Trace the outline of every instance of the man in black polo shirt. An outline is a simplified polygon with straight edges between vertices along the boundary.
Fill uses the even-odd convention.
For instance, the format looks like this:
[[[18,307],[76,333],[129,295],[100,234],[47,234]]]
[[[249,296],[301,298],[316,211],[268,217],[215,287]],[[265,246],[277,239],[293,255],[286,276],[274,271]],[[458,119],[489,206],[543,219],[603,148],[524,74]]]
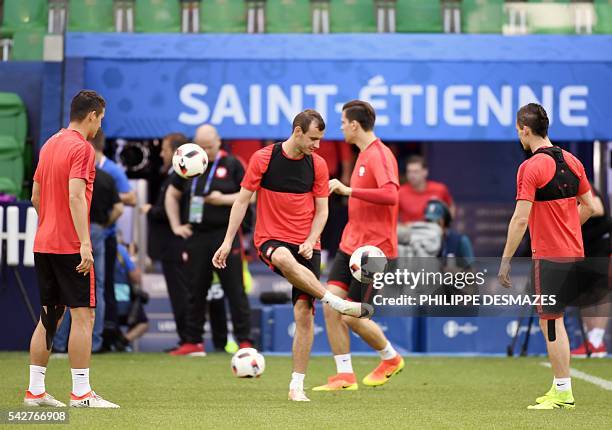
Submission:
[[[228,224],[231,207],[238,195],[244,172],[244,168],[240,161],[220,148],[221,140],[215,128],[210,125],[203,125],[197,129],[194,141],[206,151],[209,161],[206,171],[199,178],[189,181],[175,176],[166,193],[165,202],[166,211],[173,234],[187,239],[188,271],[193,298],[192,309],[189,316],[197,330],[197,335],[172,353],[176,355],[203,355],[204,351],[202,340],[205,319],[206,297],[212,281],[213,270],[217,272],[223,289],[229,303],[235,337],[241,348],[252,346],[250,339],[250,308],[244,288],[242,266],[242,252],[239,237],[234,240],[227,267],[223,269],[213,269],[212,256],[223,241]],[[182,223],[179,215],[181,198],[184,194],[188,195],[188,224]]]
[[[191,333],[187,317],[189,302],[191,294],[189,288],[185,257],[185,239],[174,234],[170,227],[164,204],[166,190],[176,175],[172,168],[172,157],[177,148],[183,144],[188,143],[188,139],[181,133],[172,133],[165,136],[162,141],[161,154],[163,162],[162,170],[163,180],[155,203],[141,206],[141,211],[147,215],[148,227],[147,253],[152,259],[160,261],[174,317],[179,344],[170,351],[176,350],[183,344],[190,341]],[[188,194],[183,194],[180,204],[180,215],[181,223],[187,223],[185,211],[188,206]]]

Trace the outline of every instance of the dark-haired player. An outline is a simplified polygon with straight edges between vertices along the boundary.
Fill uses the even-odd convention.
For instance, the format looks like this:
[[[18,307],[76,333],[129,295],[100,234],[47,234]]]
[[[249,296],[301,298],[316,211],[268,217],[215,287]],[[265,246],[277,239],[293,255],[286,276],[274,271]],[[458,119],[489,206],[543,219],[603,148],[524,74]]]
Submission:
[[[68,350],[73,382],[69,405],[73,407],[114,408],[120,407],[103,399],[92,390],[89,381],[89,371],[92,343],[92,333],[96,300],[92,248],[89,229],[89,214],[95,175],[94,150],[88,140],[93,138],[100,128],[105,112],[105,100],[94,91],[82,90],[71,101],[70,122],[68,128],[62,129],[48,140],[41,149],[32,192],[32,202],[39,216],[39,222],[33,249],[42,309],[40,318],[32,337],[30,347],[30,383],[23,402],[27,406],[66,406],[45,391],[45,376],[54,334],[65,312],[65,307],[69,307],[72,320]]]
[[[241,185],[240,194],[232,208],[228,227],[224,241],[213,257],[215,267],[224,268],[235,236],[244,216],[253,192],[258,192],[256,221],[254,239],[260,258],[276,272],[285,277],[294,286],[292,294],[296,327],[293,344],[293,371],[289,391],[289,399],[293,401],[309,401],[304,392],[303,383],[313,340],[313,300],[319,299],[339,312],[359,318],[371,316],[372,307],[344,300],[328,291],[318,280],[320,273],[320,236],[328,216],[328,171],[325,161],[314,152],[318,147],[326,126],[320,114],[313,110],[305,110],[296,116],[293,122],[292,134],[286,141],[267,146],[253,154]]]
[[[507,239],[498,276],[502,286],[510,287],[510,262],[528,227],[530,231],[533,263],[532,285],[538,295],[556,295],[557,300],[576,285],[575,262],[585,257],[580,226],[593,214],[593,201],[588,180],[582,163],[570,153],[552,145],[548,137],[549,120],[543,107],[532,102],[520,108],[517,114],[516,129],[523,149],[534,154],[520,165],[517,176],[516,208],[509,224]],[[552,388],[544,395],[536,399],[536,404],[527,408],[532,409],[575,408],[571,386],[569,340],[563,323],[563,307],[561,303],[556,306],[537,306],[541,326],[546,341],[548,353],[554,376]]]
[[[348,187],[336,179],[330,180],[329,192],[349,196],[349,217],[328,278],[327,290],[340,297],[359,302],[364,296],[361,284],[353,278],[349,266],[351,254],[358,248],[365,245],[374,245],[381,249],[389,260],[396,259],[398,250],[397,237],[398,199],[399,179],[397,162],[393,154],[374,133],[375,111],[369,103],[356,100],[344,104],[342,114],[342,129],[346,142],[356,145],[360,151]],[[401,371],[404,366],[404,360],[395,350],[375,321],[354,318],[348,315],[341,315],[329,306],[325,306],[325,316],[328,338],[337,367],[337,374],[329,378],[327,384],[313,388],[317,391],[356,390],[358,386],[351,362],[349,327],[378,352],[382,362],[362,380],[365,385],[376,386],[386,383],[390,377]]]

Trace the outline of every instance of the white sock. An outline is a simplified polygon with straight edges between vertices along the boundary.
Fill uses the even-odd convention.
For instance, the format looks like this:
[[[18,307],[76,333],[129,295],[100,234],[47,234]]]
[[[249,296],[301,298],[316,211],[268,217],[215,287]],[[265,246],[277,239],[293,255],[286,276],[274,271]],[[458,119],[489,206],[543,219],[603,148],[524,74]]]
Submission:
[[[603,342],[604,335],[605,333],[605,329],[601,328],[594,328],[588,332],[588,339],[591,344],[596,348],[598,348]]]
[[[91,388],[89,380],[89,368],[84,369],[71,369],[73,385],[72,394],[79,397],[84,395],[90,392]]]
[[[321,302],[325,303],[332,307],[333,309],[338,311],[342,309],[345,301],[339,297],[332,293],[328,291],[326,291],[326,292],[322,298],[321,297]]]
[[[335,355],[334,358],[336,365],[337,369],[337,373],[354,373],[353,371],[351,359],[351,353],[345,354]]]
[[[554,379],[553,383],[557,391],[562,392],[571,390],[571,378],[567,377],[569,378],[554,378]]]
[[[291,389],[289,390],[294,390],[303,391],[304,380],[305,378],[305,374],[297,373],[298,372],[293,372],[289,388]]]
[[[397,353],[389,341],[384,349],[377,351],[380,356],[382,360],[388,360],[393,358],[397,356]]]
[[[30,378],[28,391],[29,391],[34,395],[39,395],[45,392],[45,381],[46,367],[39,366],[35,365],[30,365]]]

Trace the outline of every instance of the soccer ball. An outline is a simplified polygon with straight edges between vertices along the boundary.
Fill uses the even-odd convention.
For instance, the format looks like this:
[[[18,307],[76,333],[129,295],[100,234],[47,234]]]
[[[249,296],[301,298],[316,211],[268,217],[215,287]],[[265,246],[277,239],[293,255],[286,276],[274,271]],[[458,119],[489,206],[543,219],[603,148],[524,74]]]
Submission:
[[[387,261],[386,257],[382,250],[372,245],[365,245],[355,250],[351,256],[349,266],[352,276],[358,281],[364,283],[370,282],[374,279],[374,274],[384,272]]]
[[[188,143],[180,146],[175,152],[172,159],[172,162],[174,170],[178,175],[184,178],[189,179],[199,176],[205,172],[208,162],[208,158],[206,153],[198,144]]]
[[[255,348],[242,348],[234,354],[231,360],[231,366],[233,374],[237,377],[242,378],[247,378],[258,377],[262,375],[265,369],[265,359]]]

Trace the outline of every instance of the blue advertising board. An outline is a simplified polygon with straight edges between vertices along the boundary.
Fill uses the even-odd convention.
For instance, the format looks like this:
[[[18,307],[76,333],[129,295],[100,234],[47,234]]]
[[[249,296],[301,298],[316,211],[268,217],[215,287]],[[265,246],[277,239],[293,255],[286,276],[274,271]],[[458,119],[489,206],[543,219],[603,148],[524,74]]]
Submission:
[[[141,138],[160,136],[171,131],[181,131],[191,136],[197,126],[207,122],[217,126],[222,136],[228,138],[279,138],[290,134],[292,118],[302,109],[313,108],[321,112],[327,121],[326,137],[340,138],[340,116],[343,103],[356,98],[369,101],[377,111],[376,133],[385,140],[515,140],[515,111],[527,102],[540,102],[547,109],[551,122],[551,137],[555,140],[587,140],[612,138],[612,123],[607,105],[612,98],[612,49],[612,37],[537,36],[516,38],[490,36],[394,35],[313,36],[263,35],[257,38],[250,35],[194,35],[181,38],[170,35],[86,35],[70,34],[67,40],[68,70],[73,66],[81,85],[100,91],[108,101],[105,129],[108,135]]]

